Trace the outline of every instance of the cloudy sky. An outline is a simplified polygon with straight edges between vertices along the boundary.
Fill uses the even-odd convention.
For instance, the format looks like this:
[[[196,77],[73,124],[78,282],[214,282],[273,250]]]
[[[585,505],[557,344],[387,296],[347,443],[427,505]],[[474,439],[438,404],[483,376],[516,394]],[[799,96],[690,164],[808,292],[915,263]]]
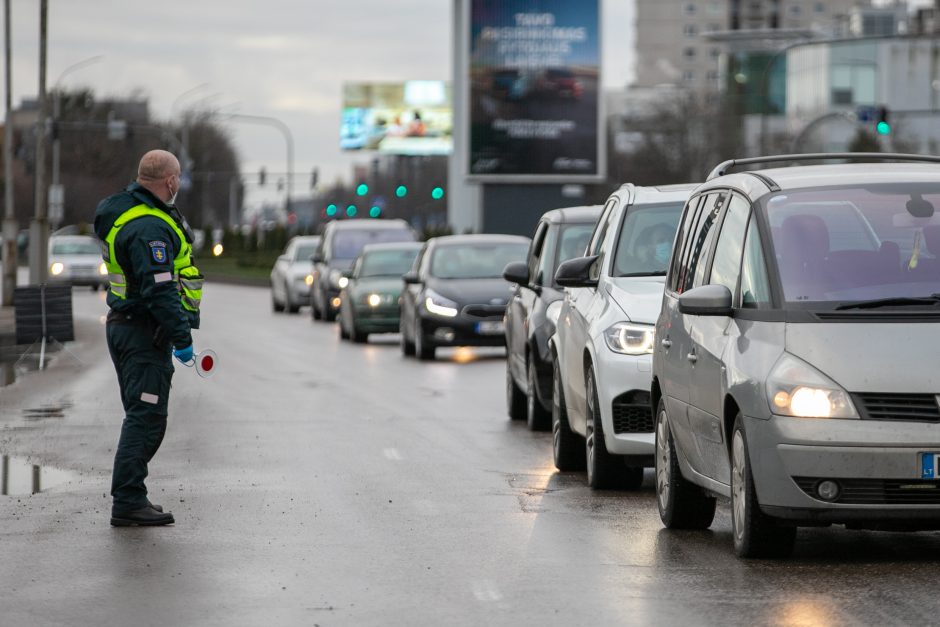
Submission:
[[[127,96],[140,89],[150,98],[152,117],[165,120],[189,107],[279,118],[291,129],[295,145],[295,171],[306,173],[295,180],[295,196],[307,192],[311,168],[319,166],[322,182],[348,176],[352,160],[367,162],[367,156],[350,157],[338,149],[341,90],[343,81],[398,81],[408,79],[450,79],[451,0],[275,0],[235,2],[231,0],[49,0],[47,85],[50,90],[61,76],[63,88],[90,87],[100,96]],[[38,90],[39,0],[12,0],[13,103],[15,109],[23,97],[34,97]],[[606,85],[624,85],[633,77],[633,0],[605,0],[603,41]],[[287,170],[283,136],[271,128],[230,122],[226,123],[241,155],[244,171],[255,172],[263,165],[271,172]],[[100,54],[102,59],[62,76],[64,69]]]

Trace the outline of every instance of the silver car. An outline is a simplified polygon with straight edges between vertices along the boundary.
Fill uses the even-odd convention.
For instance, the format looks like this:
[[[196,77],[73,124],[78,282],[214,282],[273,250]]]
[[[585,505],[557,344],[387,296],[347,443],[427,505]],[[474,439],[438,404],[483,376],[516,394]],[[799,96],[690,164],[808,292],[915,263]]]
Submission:
[[[740,557],[785,556],[792,550],[798,526],[843,524],[848,527],[905,530],[940,528],[940,221],[940,158],[895,158],[937,163],[815,165],[723,174],[734,162],[723,164],[686,204],[672,255],[661,314],[656,325],[651,403],[656,409],[656,486],[661,519],[669,528],[706,528],[713,520],[716,496],[731,498],[734,549]],[[744,164],[806,157],[744,159]]]
[[[88,235],[54,235],[49,238],[49,281],[67,283],[77,286],[87,286],[94,290],[108,286],[108,273],[102,258],[102,249],[98,239]]]
[[[297,313],[301,307],[309,302],[310,287],[313,281],[312,273],[313,269],[312,255],[316,252],[321,240],[320,236],[295,236],[289,240],[283,254],[278,257],[272,270],[270,279],[271,283],[272,308],[276,313],[286,310],[291,313]]]

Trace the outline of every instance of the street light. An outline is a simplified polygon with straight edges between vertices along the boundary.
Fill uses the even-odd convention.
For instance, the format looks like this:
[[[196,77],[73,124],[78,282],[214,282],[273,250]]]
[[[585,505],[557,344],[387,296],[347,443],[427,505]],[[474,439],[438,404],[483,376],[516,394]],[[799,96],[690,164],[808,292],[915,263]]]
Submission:
[[[249,123],[261,124],[275,127],[284,135],[287,151],[287,165],[285,211],[289,213],[291,205],[291,196],[293,172],[294,152],[294,146],[292,134],[289,128],[285,123],[278,119],[273,117],[232,113],[223,116],[234,121],[241,121]]]

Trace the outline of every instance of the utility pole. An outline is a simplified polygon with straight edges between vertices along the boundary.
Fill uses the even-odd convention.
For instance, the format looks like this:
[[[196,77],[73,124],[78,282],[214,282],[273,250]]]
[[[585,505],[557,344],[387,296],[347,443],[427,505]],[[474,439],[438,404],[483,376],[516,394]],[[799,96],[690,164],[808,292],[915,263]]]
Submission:
[[[17,246],[16,241],[18,229],[14,211],[13,134],[11,55],[11,0],[4,1],[5,47],[5,103],[6,109],[4,139],[4,197],[5,209],[2,232],[3,247],[2,252],[2,294],[0,300],[3,306],[11,306],[13,302],[13,295],[17,277]]]
[[[46,203],[48,190],[46,184],[45,165],[47,118],[46,86],[47,46],[48,0],[40,0],[40,37],[38,115],[35,173],[35,214],[30,230],[29,252],[30,268],[30,284],[39,285],[46,282],[48,271],[48,246],[49,228]]]

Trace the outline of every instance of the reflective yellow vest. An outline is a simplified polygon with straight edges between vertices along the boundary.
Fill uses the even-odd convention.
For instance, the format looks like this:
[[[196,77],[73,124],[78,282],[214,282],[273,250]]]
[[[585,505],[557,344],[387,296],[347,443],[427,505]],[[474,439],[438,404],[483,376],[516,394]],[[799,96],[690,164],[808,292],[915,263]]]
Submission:
[[[200,307],[204,282],[204,278],[191,262],[192,248],[183,231],[173,218],[164,212],[144,204],[140,204],[127,210],[119,216],[110,230],[105,241],[107,248],[102,255],[108,271],[111,293],[122,300],[127,298],[127,282],[125,272],[116,261],[115,244],[118,233],[123,226],[135,219],[146,216],[156,217],[167,223],[177,235],[181,243],[181,248],[173,263],[173,278],[178,284],[182,307],[187,311],[198,312]]]

